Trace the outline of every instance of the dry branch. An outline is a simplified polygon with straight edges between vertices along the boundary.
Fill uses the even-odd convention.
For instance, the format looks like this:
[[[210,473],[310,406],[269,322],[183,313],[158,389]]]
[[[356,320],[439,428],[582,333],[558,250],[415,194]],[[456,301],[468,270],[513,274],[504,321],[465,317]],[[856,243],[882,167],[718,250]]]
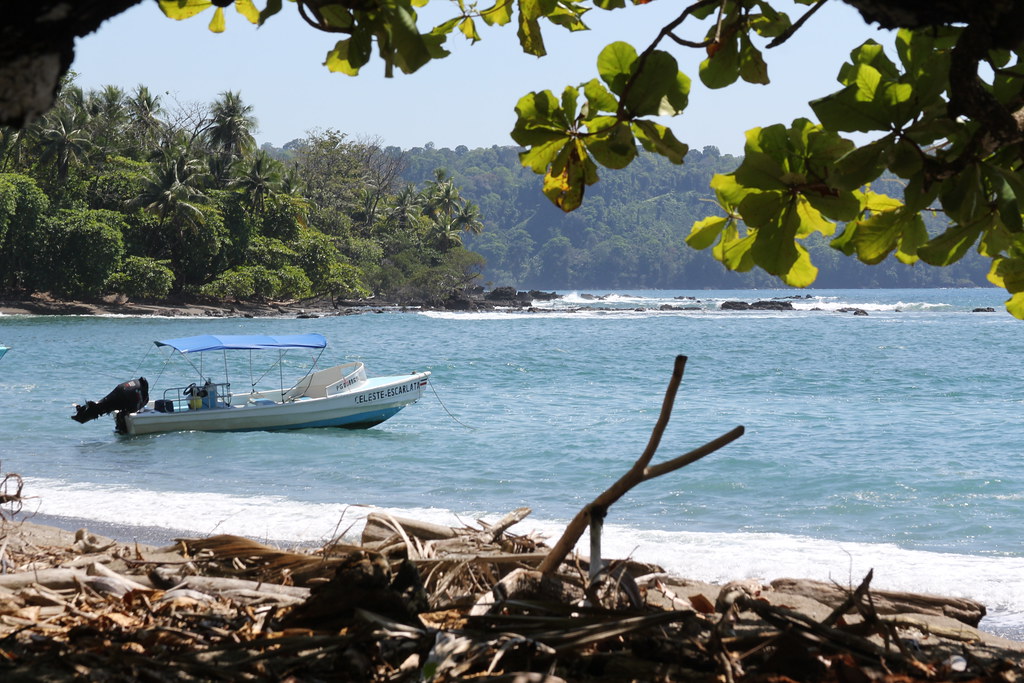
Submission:
[[[662,405],[661,411],[646,448],[639,458],[623,476],[576,514],[539,568],[541,572],[550,573],[557,570],[582,536],[588,525],[596,523],[595,534],[599,533],[599,527],[607,512],[608,508],[639,483],[676,470],[700,459],[738,438],[745,430],[740,426],[710,442],[681,456],[652,467],[648,466],[659,446],[670,417],[676,394],[682,379],[687,357],[681,355],[676,357],[673,372]],[[600,564],[600,557],[590,557],[593,564]],[[599,549],[599,541],[595,541],[593,547]]]

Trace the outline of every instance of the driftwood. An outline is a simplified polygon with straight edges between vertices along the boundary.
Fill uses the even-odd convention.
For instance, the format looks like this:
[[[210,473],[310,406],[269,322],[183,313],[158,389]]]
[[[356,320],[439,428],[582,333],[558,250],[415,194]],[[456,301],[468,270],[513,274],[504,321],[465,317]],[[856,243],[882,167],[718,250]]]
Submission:
[[[384,543],[390,541],[397,535],[396,524],[410,536],[423,540],[451,539],[457,536],[458,532],[451,527],[409,519],[395,517],[376,512],[372,512],[367,515],[361,541],[365,547],[376,543]]]
[[[235,678],[427,681],[439,683],[463,679],[526,681],[675,680],[837,680],[827,672],[843,671],[842,680],[880,679],[933,681],[954,666],[965,675],[1024,670],[1007,662],[1024,659],[1024,643],[1015,649],[966,625],[955,629],[947,618],[917,613],[923,605],[970,607],[958,600],[870,591],[870,574],[855,591],[809,582],[778,581],[776,588],[745,579],[719,588],[719,595],[674,595],[657,568],[614,561],[602,569],[597,582],[588,581],[585,557],[559,573],[536,570],[548,550],[542,544],[525,553],[508,552],[508,531],[481,522],[481,529],[454,529],[447,539],[423,540],[402,532],[429,557],[390,559],[373,548],[333,555],[335,546],[302,552],[277,550],[236,536],[181,541],[178,555],[135,549],[127,559],[120,548],[81,568],[39,567],[46,557],[56,565],[81,558],[72,541],[63,551],[24,545],[5,549],[12,568],[37,566],[0,577],[0,627],[6,660],[0,660],[0,678],[61,678],[59,667],[73,667],[80,677],[164,680],[214,680],[233,670]],[[311,588],[237,577],[267,575],[268,566],[319,568]],[[172,587],[160,589],[148,579],[155,565],[165,565],[180,579]],[[468,598],[438,611],[435,589]],[[99,649],[71,632],[101,633],[106,645]],[[794,587],[813,588],[829,607],[794,593]],[[814,602],[816,611],[789,607],[801,601]],[[916,612],[884,614],[888,604]],[[505,520],[526,516],[519,510]],[[282,582],[293,575],[279,571]]]
[[[945,597],[910,593],[879,590],[872,590],[871,595],[874,607],[878,614],[894,614],[909,613],[948,616],[976,628],[987,612],[985,605],[969,599]],[[846,600],[848,592],[836,585],[824,582],[805,579],[780,578],[771,582],[772,587],[776,592],[806,596],[826,605],[834,607],[840,605]]]

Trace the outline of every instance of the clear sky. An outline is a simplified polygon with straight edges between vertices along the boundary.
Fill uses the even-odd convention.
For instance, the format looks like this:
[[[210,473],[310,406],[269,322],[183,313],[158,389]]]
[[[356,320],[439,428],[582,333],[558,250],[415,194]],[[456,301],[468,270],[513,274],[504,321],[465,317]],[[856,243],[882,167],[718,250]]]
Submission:
[[[314,129],[333,128],[356,138],[371,138],[406,149],[432,142],[438,147],[510,145],[517,99],[531,91],[549,89],[559,94],[565,85],[577,85],[597,76],[596,57],[602,47],[616,40],[626,40],[642,51],[685,4],[664,0],[610,12],[595,9],[585,16],[591,31],[570,33],[554,25],[543,24],[548,56],[540,59],[521,53],[513,24],[481,30],[483,40],[471,47],[458,32],[447,40],[451,56],[427,65],[414,74],[383,78],[383,66],[375,57],[356,78],[330,72],[321,64],[339,36],[316,31],[301,21],[294,4],[286,2],[282,11],[259,29],[228,8],[226,33],[212,34],[207,27],[213,10],[181,23],[165,18],[154,1],[147,1],[105,23],[96,33],[78,40],[73,68],[85,90],[112,84],[128,90],[141,83],[163,97],[164,104],[212,102],[224,90],[240,91],[243,101],[252,105],[259,125],[257,140],[279,146]],[[834,77],[852,49],[869,37],[888,45],[888,34],[867,26],[855,11],[837,0],[831,0],[789,42],[765,52],[772,85],[739,84],[716,92],[702,88],[696,70],[704,52],[664,42],[694,83],[689,107],[682,116],[661,120],[694,149],[713,144],[726,153],[741,154],[745,129],[789,121],[800,116],[814,118],[806,102],[839,89]],[[685,38],[700,39],[704,30],[684,26]],[[806,8],[801,6],[789,14],[794,21]]]

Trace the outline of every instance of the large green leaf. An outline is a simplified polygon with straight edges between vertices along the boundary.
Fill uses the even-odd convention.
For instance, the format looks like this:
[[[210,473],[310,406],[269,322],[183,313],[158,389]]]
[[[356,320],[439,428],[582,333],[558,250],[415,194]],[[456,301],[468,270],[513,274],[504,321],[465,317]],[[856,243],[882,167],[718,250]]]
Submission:
[[[738,182],[734,174],[715,174],[712,178],[710,185],[715,192],[720,205],[728,212],[738,207],[746,196],[756,191],[751,189],[745,185]]]
[[[837,131],[851,131],[868,132],[880,130],[889,130],[892,117],[886,107],[886,97],[882,89],[882,74],[871,65],[859,64],[852,68],[851,82],[847,87],[831,95],[810,102],[810,106],[825,127]]]
[[[497,0],[494,5],[489,8],[482,11],[480,17],[489,25],[505,25],[511,21],[513,4],[512,0]]]
[[[316,9],[317,15],[321,20],[333,28],[344,30],[350,29],[354,23],[354,19],[350,10],[339,3],[322,5]]]
[[[948,87],[949,62],[952,50],[961,31],[950,27],[931,27],[927,29],[912,31],[903,28],[897,32],[895,43],[897,52],[906,74],[914,86],[916,96],[924,106],[925,102],[937,99]]]
[[[843,155],[833,163],[829,177],[829,182],[838,188],[846,190],[853,190],[861,187],[876,179],[886,170],[886,156],[893,142],[892,136],[886,136],[878,140],[852,150]]]
[[[721,236],[722,232],[731,221],[729,218],[713,216],[694,223],[691,228],[691,232],[686,238],[686,243],[691,247],[699,250],[712,246],[715,242]]]
[[[548,142],[555,139],[568,137],[570,124],[566,119],[557,99],[550,91],[546,91],[529,93],[521,98],[515,108],[518,118],[512,133],[513,139],[521,145],[528,147]]]
[[[861,201],[859,195],[855,192],[835,190],[819,183],[802,188],[802,196],[814,209],[830,219],[842,221],[852,220],[859,216],[861,209]]]
[[[525,151],[520,153],[520,160],[522,165],[529,168],[536,173],[543,174],[555,163],[557,156],[571,141],[570,137],[563,135],[532,146]]]
[[[628,123],[611,119],[615,124],[594,135],[588,136],[584,139],[585,147],[597,162],[609,168],[618,169],[625,168],[636,156],[637,152],[635,139]]]
[[[766,271],[779,277],[789,286],[805,287],[813,283],[818,271],[811,263],[806,250],[794,241],[801,221],[791,203],[774,215],[771,223],[759,228],[751,252],[756,264]],[[750,201],[749,197],[744,202],[744,207]]]
[[[636,120],[632,125],[634,133],[647,151],[658,153],[676,164],[682,164],[688,151],[688,146],[678,140],[670,129],[662,125],[646,120]]]
[[[738,208],[743,220],[747,225],[761,228],[768,227],[773,229],[777,224],[779,215],[785,210],[787,199],[782,193],[769,191],[770,192],[757,192],[748,194],[739,204]],[[793,236],[789,239],[792,240],[795,235],[795,230]],[[759,239],[766,239],[762,235]]]
[[[777,124],[766,128],[755,128],[747,131],[743,162],[735,173],[736,181],[741,185],[762,190],[783,190],[790,184],[784,179],[789,170],[787,160],[788,137],[783,126]]]
[[[352,40],[347,39],[338,42],[333,49],[326,55],[325,65],[332,72],[339,72],[351,76],[357,75],[360,67],[366,63],[368,55],[361,55],[361,62],[354,65],[351,50],[353,45]]]
[[[724,37],[720,43],[714,43],[708,48],[709,56],[700,63],[699,74],[700,79],[708,88],[717,89],[728,86],[735,82],[739,76],[740,60],[739,41],[734,33]]]
[[[862,65],[868,65],[880,75],[888,80],[895,80],[899,78],[899,70],[893,62],[886,56],[883,46],[875,41],[870,39],[851,51],[849,63],[843,65],[840,71],[839,81],[847,85],[856,83],[858,77],[858,67]]]
[[[268,0],[266,5],[259,15],[259,24],[261,25],[270,17],[278,13],[282,8],[282,0]]]
[[[978,240],[981,234],[981,227],[977,224],[962,225],[958,224],[951,227],[941,234],[930,240],[918,249],[918,256],[928,264],[936,266],[947,266],[959,260]]]
[[[556,158],[544,180],[543,192],[553,203],[565,212],[570,212],[579,207],[582,202],[586,186],[596,183],[598,179],[596,166],[579,140],[570,140]]]
[[[797,197],[796,210],[799,221],[799,225],[796,236],[801,239],[813,233],[819,233],[825,236],[831,236],[836,228],[836,224],[828,219],[805,197]]]
[[[770,38],[778,37],[791,27],[791,22],[786,14],[777,11],[766,3],[759,4],[762,14],[749,14],[749,26],[759,35],[763,37]]]
[[[213,6],[212,0],[159,0],[159,7],[166,16],[172,19],[181,20],[192,17]]]
[[[752,230],[746,237],[739,237],[737,228],[734,222],[730,222],[722,232],[722,237],[713,250],[713,256],[731,270],[739,272],[746,272],[750,270],[756,265],[752,253],[752,248],[756,239],[756,230]]]
[[[748,35],[744,34],[740,36],[739,49],[739,75],[746,82],[757,84],[769,84],[769,79],[767,66],[760,51],[750,41]]]
[[[391,39],[391,46],[395,53],[395,63],[403,72],[408,74],[413,73],[425,64],[430,61],[431,57],[423,38],[418,31],[415,18],[410,9],[400,5],[396,5],[388,23],[390,29]]]
[[[517,34],[521,46],[525,53],[543,57],[546,53],[538,18],[543,15],[540,0],[517,0],[519,7],[519,24]]]
[[[949,178],[942,183],[939,193],[939,199],[945,212],[955,220],[962,224],[969,224],[976,220],[989,211],[988,193],[984,187],[980,164],[970,164],[960,172]]]
[[[1004,224],[1012,232],[1024,232],[1024,222],[1021,217],[1022,210],[1024,210],[1024,180],[1020,173],[994,164],[985,164],[983,168],[985,175],[996,188],[998,199],[998,209]]]
[[[621,97],[627,83],[630,77],[637,58],[636,50],[628,43],[619,41],[607,45],[599,54],[597,62],[598,70],[602,80],[607,84],[611,92]]]
[[[589,107],[589,116],[597,116],[599,112],[615,112],[618,108],[618,101],[615,96],[610,93],[599,80],[595,78],[584,84],[584,94],[587,100]]]
[[[855,223],[855,227],[844,232],[844,240],[840,242],[834,242],[833,245],[842,248],[840,245],[851,244],[855,249],[858,257],[863,263],[876,264],[885,259],[896,247],[901,234],[899,222],[899,213],[894,211],[875,214]]]
[[[655,51],[649,54],[640,71],[632,75],[633,80],[624,101],[629,112],[635,116],[658,115],[675,115],[686,106],[689,89],[689,80],[684,74],[680,74],[675,58],[665,52]],[[674,103],[682,104],[678,108]]]
[[[577,88],[568,85],[563,91],[561,98],[561,104],[562,116],[566,124],[570,124],[576,120],[577,107],[579,92]]]
[[[1005,288],[1012,296],[1006,303],[1007,310],[1018,319],[1024,319],[1024,258],[998,258],[993,260],[992,266],[987,278],[995,285]]]

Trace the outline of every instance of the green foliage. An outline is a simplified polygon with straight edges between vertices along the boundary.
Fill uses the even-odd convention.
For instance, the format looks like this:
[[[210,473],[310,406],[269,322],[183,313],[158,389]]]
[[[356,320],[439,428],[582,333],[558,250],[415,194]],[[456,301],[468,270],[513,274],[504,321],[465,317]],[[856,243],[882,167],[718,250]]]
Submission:
[[[309,279],[301,269],[295,266],[285,266],[279,269],[273,269],[258,265],[235,267],[221,274],[212,281],[199,289],[201,294],[217,298],[241,300],[250,299],[266,300],[297,299],[308,297],[312,291]]]
[[[136,197],[141,195],[149,168],[148,164],[123,157],[114,157],[104,164],[102,171],[91,177],[88,184],[87,199],[89,208],[121,211]]]
[[[42,267],[36,274],[36,284],[59,294],[72,297],[91,297],[102,293],[108,280],[120,266],[124,251],[122,236],[124,221],[120,214],[106,210],[71,210],[63,209],[41,222],[44,241],[44,256],[36,262]]]
[[[18,174],[0,174],[0,274],[6,287],[13,289],[32,286],[36,271],[40,265],[38,258],[45,243],[42,221],[50,203],[47,197],[32,178]]]
[[[254,119],[238,93],[225,92],[205,111],[193,108],[173,114],[174,124],[162,120],[160,101],[141,85],[129,96],[114,85],[85,93],[68,80],[53,113],[23,132],[0,131],[0,164],[26,173],[0,175],[0,287],[4,290],[48,288],[66,296],[93,296],[103,288],[136,297],[158,298],[170,294],[267,299],[318,296],[370,297],[366,274],[399,246],[424,247],[423,257],[431,264],[460,243],[462,234],[483,229],[476,208],[460,198],[456,187],[447,188],[452,202],[425,216],[426,189],[394,187],[400,155],[370,143],[350,143],[338,132],[315,133],[291,145],[284,157],[292,163],[286,168],[265,149],[256,150],[251,134]],[[174,6],[191,13],[198,6],[191,2]]]
[[[124,260],[119,271],[110,276],[106,284],[107,289],[135,298],[161,298],[166,296],[170,293],[174,280],[174,272],[168,267],[169,261],[162,261],[147,257],[127,256]]]

